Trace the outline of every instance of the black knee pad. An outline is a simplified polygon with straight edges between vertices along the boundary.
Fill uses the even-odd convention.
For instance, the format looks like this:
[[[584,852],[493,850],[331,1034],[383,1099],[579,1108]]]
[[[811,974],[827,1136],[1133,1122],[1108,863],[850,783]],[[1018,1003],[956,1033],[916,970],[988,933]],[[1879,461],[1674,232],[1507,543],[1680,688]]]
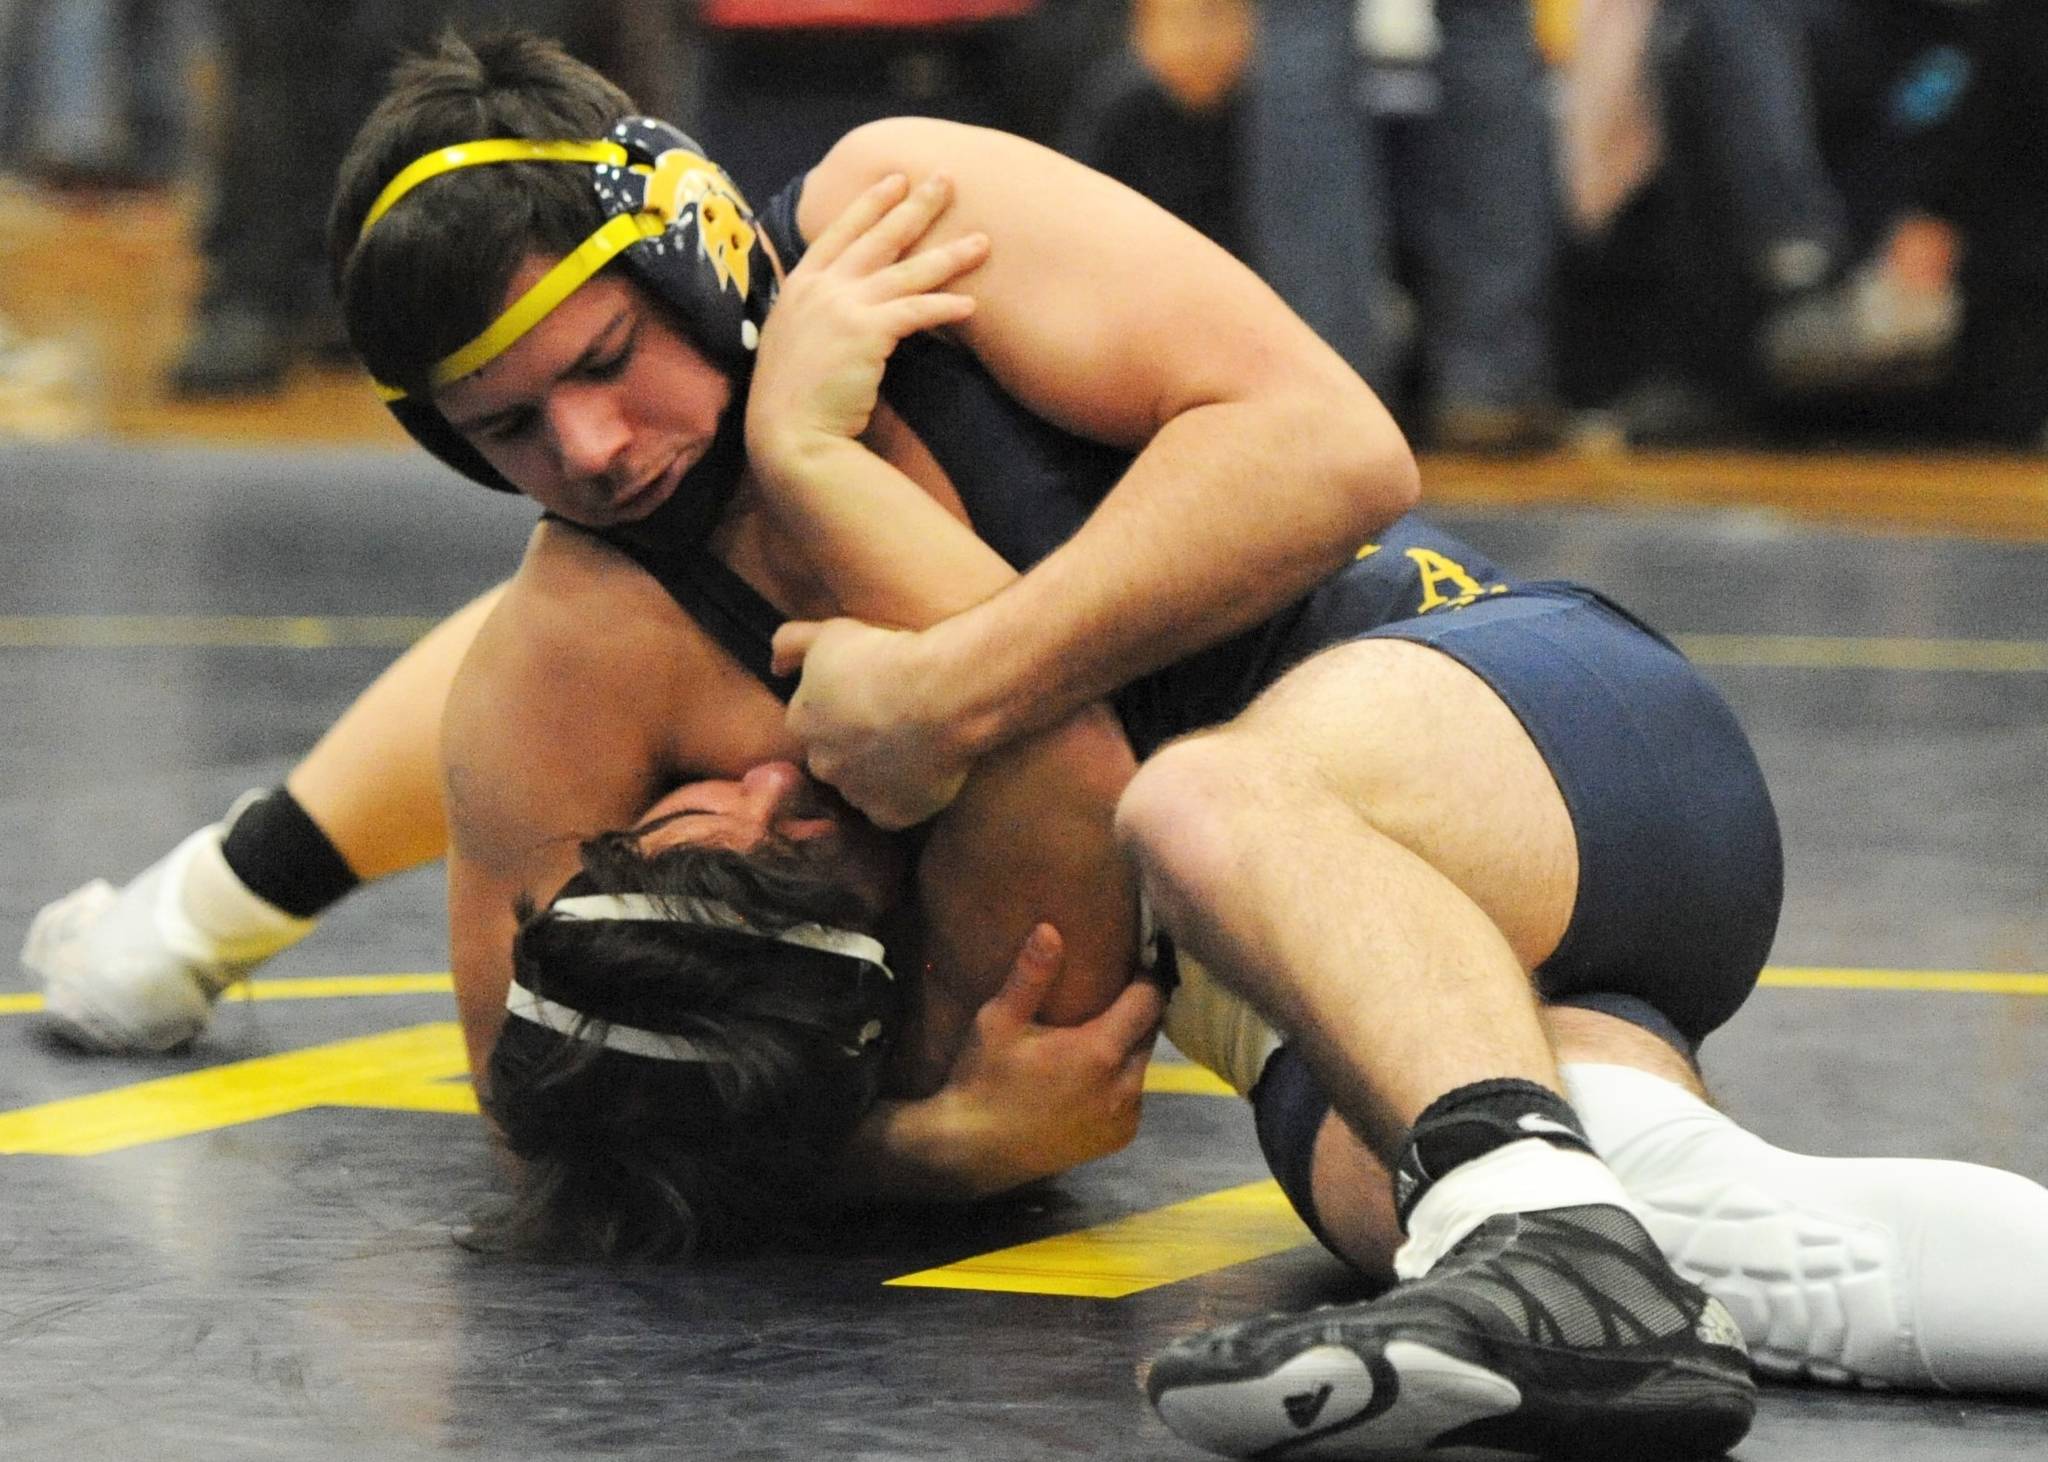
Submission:
[[[1302,1221],[1327,1250],[1337,1253],[1320,1223],[1313,1196],[1312,1176],[1315,1141],[1331,1105],[1305,1062],[1292,1047],[1283,1045],[1269,1058],[1250,1095],[1259,1143],[1270,1171]]]

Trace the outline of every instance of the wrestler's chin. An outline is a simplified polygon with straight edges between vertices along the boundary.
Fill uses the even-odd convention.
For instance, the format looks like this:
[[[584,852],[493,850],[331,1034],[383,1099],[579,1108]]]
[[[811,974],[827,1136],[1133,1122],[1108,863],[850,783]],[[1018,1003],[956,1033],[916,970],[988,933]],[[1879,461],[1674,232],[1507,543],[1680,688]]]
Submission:
[[[605,526],[620,526],[642,521],[660,509],[676,492],[688,466],[699,453],[685,452],[672,461],[667,468],[610,505]]]

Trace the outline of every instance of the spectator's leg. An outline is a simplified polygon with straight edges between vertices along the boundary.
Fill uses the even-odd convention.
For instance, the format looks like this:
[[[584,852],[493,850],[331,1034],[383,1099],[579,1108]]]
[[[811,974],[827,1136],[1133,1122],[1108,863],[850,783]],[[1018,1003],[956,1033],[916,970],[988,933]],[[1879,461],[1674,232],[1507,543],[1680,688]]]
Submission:
[[[1795,12],[1775,0],[1686,0],[1667,4],[1652,43],[1660,84],[1670,110],[1682,115],[1699,151],[1696,158],[1725,200],[1724,213],[1746,267],[1763,288],[1783,292],[1813,287],[1844,266],[1848,249],[1846,208],[1822,155],[1806,43]]]
[[[1259,8],[1257,42],[1241,110],[1241,188],[1249,261],[1301,316],[1384,396],[1394,391],[1401,362],[1401,311],[1391,276],[1391,226],[1384,161],[1374,129],[1358,105],[1350,0],[1266,0]]]
[[[1467,449],[1509,449],[1550,444],[1558,432],[1549,313],[1560,226],[1547,77],[1536,43],[1529,0],[1439,0],[1441,103],[1435,116],[1422,124],[1421,250],[1424,279],[1422,349],[1433,387],[1432,418],[1438,444]]]

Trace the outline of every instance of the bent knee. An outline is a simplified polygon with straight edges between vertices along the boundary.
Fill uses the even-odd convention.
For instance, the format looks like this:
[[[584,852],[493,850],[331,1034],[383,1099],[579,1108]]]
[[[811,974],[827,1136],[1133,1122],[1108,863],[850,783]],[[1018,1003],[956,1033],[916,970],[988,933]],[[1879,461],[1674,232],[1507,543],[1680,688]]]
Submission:
[[[1247,818],[1273,806],[1271,776],[1239,738],[1224,732],[1207,732],[1171,743],[1141,765],[1117,803],[1114,827],[1119,846],[1141,872],[1148,894],[1164,917],[1176,906],[1197,905],[1234,876],[1233,867],[1246,848]]]

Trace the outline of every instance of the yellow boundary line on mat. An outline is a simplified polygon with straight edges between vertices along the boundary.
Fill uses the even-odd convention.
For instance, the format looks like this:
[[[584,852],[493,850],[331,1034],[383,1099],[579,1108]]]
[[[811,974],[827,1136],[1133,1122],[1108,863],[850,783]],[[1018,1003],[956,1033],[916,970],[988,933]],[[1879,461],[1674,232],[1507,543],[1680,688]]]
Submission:
[[[1987,994],[2048,997],[2048,972],[2007,972],[1960,970],[1925,971],[1888,969],[1770,966],[1763,971],[1759,984],[1769,988],[1868,990],[1872,991]],[[353,998],[453,993],[451,977],[443,972],[253,980],[234,989],[227,998],[266,1001]],[[0,995],[0,1015],[31,1013],[42,1009],[43,996],[21,993]]]
[[[458,1025],[440,1020],[167,1076],[0,1113],[0,1155],[90,1158],[324,1106],[460,1115],[476,1112]],[[1310,1236],[1273,1182],[1264,1179],[988,1253],[972,1254],[885,1281],[899,1291],[946,1289],[1113,1300],[1310,1245]],[[1774,967],[1763,978],[1772,987],[2048,996],[2048,973]],[[250,983],[248,998],[266,1000],[447,994],[452,982],[442,973],[269,979]],[[1147,1091],[1229,1097],[1225,1084],[1184,1061],[1154,1063],[1147,1075]],[[0,1014],[36,1009],[41,998],[25,994],[0,997]]]
[[[447,973],[421,973],[252,980],[231,990],[225,999],[230,1003],[245,999],[260,1001],[328,999],[430,994],[452,994],[452,979]],[[44,997],[35,994],[0,995],[0,1015],[40,1011]]]
[[[44,616],[0,616],[0,648],[42,648],[169,649],[235,647],[318,649],[341,647],[404,648],[440,622],[433,616],[220,616],[48,615]]]
[[[1838,989],[1888,991],[2048,996],[2048,973],[1973,971],[1927,971],[1773,966],[1764,969],[1759,984],[1773,988]]]
[[[0,615],[0,648],[119,649],[273,648],[277,649],[404,648],[438,622],[432,616],[302,616]],[[1932,672],[2048,673],[2048,640],[1979,639],[1771,634],[1747,635],[1693,633],[1672,636],[1685,652],[1702,665],[1756,668],[1848,669]]]

